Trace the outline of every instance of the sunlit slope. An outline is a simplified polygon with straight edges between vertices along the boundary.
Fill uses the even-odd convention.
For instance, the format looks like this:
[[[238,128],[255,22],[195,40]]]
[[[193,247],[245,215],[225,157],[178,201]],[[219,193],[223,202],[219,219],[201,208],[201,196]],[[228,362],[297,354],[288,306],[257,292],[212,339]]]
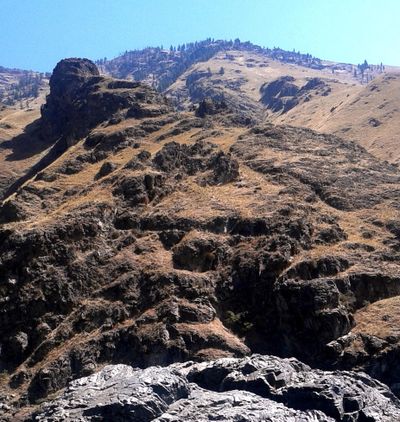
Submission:
[[[375,77],[370,83],[361,84],[359,78],[354,78],[352,66],[324,61],[325,69],[313,69],[289,63],[283,63],[253,52],[237,51],[219,52],[208,61],[197,63],[188,69],[175,83],[170,86],[166,93],[179,108],[188,109],[207,96],[219,100],[225,100],[228,104],[259,119],[277,124],[289,124],[294,126],[310,128],[321,132],[337,134],[346,139],[355,140],[376,156],[391,162],[398,162],[400,154],[397,144],[397,138],[400,126],[400,121],[397,117],[400,109],[400,74],[398,68],[387,67],[384,73]],[[295,97],[296,105],[285,111],[272,109],[262,102],[262,87],[283,77],[292,77],[291,83],[302,91]],[[309,81],[320,79],[320,85],[308,90],[303,89]]]
[[[399,163],[400,159],[399,137],[400,131],[400,73],[390,73],[377,78],[371,82],[358,93],[347,98],[332,112],[330,117],[318,127],[313,126],[319,130],[338,134],[355,140],[376,156],[391,162]]]
[[[203,73],[211,72],[208,81],[211,85],[225,89],[229,92],[241,92],[257,103],[261,98],[260,89],[262,85],[283,76],[293,76],[299,86],[303,85],[311,78],[321,78],[331,85],[333,92],[347,90],[353,91],[355,87],[360,87],[359,81],[352,77],[351,68],[333,71],[334,63],[325,63],[327,67],[323,69],[314,69],[288,63],[283,63],[253,52],[237,51],[220,52],[208,61],[195,64],[189,69],[167,90],[166,94],[173,97],[178,96],[183,105],[187,105],[191,98],[188,89],[194,80]]]

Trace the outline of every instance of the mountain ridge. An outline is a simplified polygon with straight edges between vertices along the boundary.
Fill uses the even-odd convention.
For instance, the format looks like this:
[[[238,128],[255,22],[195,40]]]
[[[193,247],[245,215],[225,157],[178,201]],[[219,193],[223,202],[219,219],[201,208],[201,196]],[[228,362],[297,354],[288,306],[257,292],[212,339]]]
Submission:
[[[165,93],[179,109],[189,110],[207,97],[226,102],[237,110],[241,109],[246,118],[260,120],[267,119],[273,123],[295,125],[335,134],[358,142],[375,155],[392,163],[398,163],[400,157],[396,146],[397,116],[400,105],[396,93],[398,89],[396,82],[399,68],[381,65],[369,65],[366,61],[360,65],[338,63],[321,60],[310,55],[287,51],[277,48],[271,49],[259,47],[249,42],[231,41],[216,41],[208,39],[202,42],[190,44],[187,52],[185,45],[167,50],[155,48],[129,52],[109,61],[101,61],[100,67],[105,72],[117,77],[132,77],[143,81]],[[287,97],[292,110],[286,108],[284,113],[277,109],[269,113],[262,101],[261,89],[263,85],[287,76],[294,77],[294,84],[305,86],[310,80],[318,78],[325,88],[321,95],[318,91],[318,86],[307,93],[300,100],[295,97]]]
[[[0,385],[1,400],[9,405],[1,417],[28,421],[41,402],[65,387],[69,381],[92,374],[106,364],[126,364],[143,367],[193,360],[197,361],[246,356],[254,352],[297,357],[321,369],[360,369],[387,383],[397,395],[400,375],[390,369],[400,350],[400,339],[395,331],[396,299],[400,295],[399,253],[399,216],[400,174],[396,166],[380,161],[356,143],[308,129],[244,119],[241,110],[208,98],[193,110],[177,112],[166,98],[145,84],[101,76],[93,63],[82,59],[66,59],[57,65],[51,81],[51,89],[41,115],[32,131],[45,139],[44,155],[57,148],[43,167],[28,174],[0,206],[0,260],[1,290],[0,334],[2,339],[0,362],[5,373]],[[379,317],[372,326],[364,323],[384,301],[393,301],[393,307],[387,307],[385,330],[378,331]]]

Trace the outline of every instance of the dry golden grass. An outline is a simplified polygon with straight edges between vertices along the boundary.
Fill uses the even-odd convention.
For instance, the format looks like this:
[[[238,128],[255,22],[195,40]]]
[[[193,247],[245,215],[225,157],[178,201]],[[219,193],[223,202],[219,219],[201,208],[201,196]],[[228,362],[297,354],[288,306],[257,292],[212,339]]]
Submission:
[[[356,324],[352,331],[353,333],[357,333],[373,335],[380,338],[386,338],[389,336],[400,336],[400,296],[390,298],[378,301],[363,308],[356,312],[354,316]]]
[[[272,81],[282,76],[289,75],[297,79],[296,83],[302,85],[306,82],[307,78],[320,77],[330,80],[335,78],[341,82],[338,86],[343,85],[347,87],[354,84],[359,85],[357,81],[352,79],[351,75],[347,73],[343,74],[339,73],[333,75],[329,69],[318,70],[272,60],[253,52],[233,51],[217,53],[213,58],[203,63],[198,63],[193,66],[186,72],[168,89],[167,93],[183,87],[187,76],[194,71],[207,71],[208,67],[213,74],[212,78],[217,79],[221,77],[218,73],[222,66],[225,72],[223,78],[228,82],[237,80],[239,78],[245,78],[246,82],[241,86],[241,90],[247,95],[255,101],[259,101],[260,97],[259,89],[263,83]],[[231,59],[226,59],[228,55]]]
[[[400,162],[399,134],[400,130],[400,73],[381,75],[367,85],[359,86],[340,87],[329,95],[296,107],[284,115],[277,118],[275,122],[307,127],[321,132],[332,133],[342,137],[356,141],[377,157],[396,163]]]
[[[127,148],[109,158],[105,159],[94,164],[87,163],[82,171],[78,173],[69,175],[63,174],[59,174],[56,180],[52,182],[28,180],[25,184],[32,184],[40,188],[56,187],[60,191],[53,196],[54,200],[54,206],[48,208],[45,212],[41,211],[39,218],[35,216],[32,220],[28,222],[28,226],[32,227],[53,222],[66,213],[76,208],[85,204],[104,203],[113,203],[113,199],[110,187],[106,187],[95,183],[95,176],[105,161],[111,161],[119,166],[115,173],[121,172],[123,166],[143,149],[145,149],[154,154],[169,140],[166,140],[160,143],[154,141],[161,133],[166,132],[171,129],[172,125],[169,125],[160,131],[155,133],[143,144],[141,149]],[[46,171],[56,171],[58,167],[66,161],[86,152],[83,139],[76,144],[68,149],[65,153],[46,168]],[[90,186],[92,187],[86,192],[69,197],[68,201],[61,200],[67,190],[72,189],[83,190]],[[112,126],[113,132],[132,126],[138,122],[134,123],[130,120],[121,125]],[[103,132],[105,128],[99,128],[97,131]],[[107,128],[107,133],[112,133],[111,129]],[[57,199],[58,197],[61,203],[59,205]],[[13,227],[19,224],[12,224]]]
[[[116,261],[120,261],[126,263],[130,263],[134,267],[142,268],[150,271],[155,268],[163,269],[165,271],[173,270],[172,257],[172,253],[164,248],[161,243],[157,234],[150,234],[150,235],[143,237],[137,239],[134,246],[131,248],[124,248],[115,258]],[[142,251],[139,254],[138,250]]]
[[[265,83],[286,75],[292,76],[296,79],[294,83],[300,87],[310,78],[319,77],[332,89],[328,96],[312,95],[309,101],[300,104],[285,114],[265,112],[265,118],[277,124],[289,124],[295,126],[310,128],[321,132],[332,133],[358,142],[378,157],[393,162],[400,162],[400,150],[398,146],[398,134],[400,130],[400,69],[395,67],[387,67],[385,73],[366,85],[362,85],[349,71],[337,71],[333,75],[330,68],[318,70],[272,60],[251,52],[228,51],[219,53],[207,62],[195,64],[189,69],[167,90],[167,94],[175,91],[184,90],[187,76],[194,72],[211,70],[212,74],[210,80],[235,95],[235,91],[225,86],[230,83],[241,80],[240,92],[256,104],[260,101],[260,87]],[[375,119],[381,123],[376,127],[370,120]],[[225,72],[222,77],[218,72],[222,66]],[[218,83],[218,79],[223,79],[223,83]],[[186,100],[186,107],[191,104]],[[329,65],[336,63],[324,62]]]
[[[247,168],[243,167],[240,174],[240,181],[217,186],[201,186],[196,182],[195,178],[185,181],[185,191],[175,191],[160,203],[154,207],[155,211],[160,210],[165,210],[177,217],[183,217],[196,219],[200,221],[204,221],[222,214],[228,215],[233,214],[244,218],[249,217],[256,217],[260,215],[260,209],[263,209],[263,216],[267,215],[269,211],[272,212],[273,208],[268,209],[269,199],[277,194],[282,187],[269,183],[259,174]]]
[[[238,189],[235,185],[229,184],[218,186],[199,186],[195,178],[191,178],[184,192],[176,191],[154,207],[154,211],[165,209],[179,217],[190,217],[202,219],[206,219],[213,216],[220,215],[221,211],[228,213],[236,213],[238,209],[243,217],[257,216],[257,209],[267,203],[268,197],[276,195],[282,187],[267,182],[262,175],[244,166],[241,170],[241,178],[240,183],[242,187]],[[95,176],[105,161],[111,161],[119,166],[114,174],[122,172],[125,164],[144,149],[154,154],[158,151],[168,142],[189,143],[194,142],[200,131],[195,128],[182,134],[160,141],[156,141],[159,136],[171,130],[175,124],[171,124],[150,135],[140,149],[127,148],[106,159],[94,164],[88,164],[78,173],[70,175],[59,174],[56,180],[52,182],[40,181],[31,181],[26,182],[41,188],[54,186],[61,191],[54,195],[54,206],[48,208],[45,212],[41,211],[39,218],[35,217],[29,224],[30,227],[51,223],[66,213],[84,204],[103,203],[113,204],[113,199],[110,187],[95,183]],[[235,128],[233,129],[221,130],[221,135],[209,140],[226,151],[244,130]],[[83,139],[50,165],[46,170],[51,172],[56,170],[62,163],[75,157],[85,152]],[[63,200],[64,192],[71,189],[83,190],[90,186],[92,187],[86,192],[69,197],[68,201]],[[115,125],[112,130],[117,131],[121,129],[120,125]],[[124,128],[132,126],[132,123],[124,123]],[[258,192],[253,191],[257,186]]]
[[[22,110],[8,109],[0,112],[0,143],[7,142],[23,133],[26,127],[40,117],[40,113],[39,109],[28,110]],[[44,155],[45,151],[40,154],[16,160],[11,158],[13,150],[8,147],[0,149],[1,178],[14,177],[20,176],[22,174],[34,164],[40,157]]]
[[[179,323],[175,324],[175,328],[180,332],[191,333],[191,335],[197,335],[202,338],[207,339],[217,336],[225,343],[228,348],[234,349],[241,348],[246,349],[246,346],[244,346],[237,336],[233,335],[222,323],[217,317],[214,320],[208,323],[198,323],[194,324],[186,323]]]

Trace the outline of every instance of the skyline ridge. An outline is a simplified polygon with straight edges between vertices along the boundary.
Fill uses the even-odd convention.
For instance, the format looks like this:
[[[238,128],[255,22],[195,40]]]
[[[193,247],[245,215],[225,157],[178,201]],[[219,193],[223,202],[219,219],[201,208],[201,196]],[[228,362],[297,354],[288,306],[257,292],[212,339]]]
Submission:
[[[42,71],[50,71],[59,60],[66,57],[87,57],[93,61],[101,57],[114,57],[127,49],[143,48],[148,45],[175,45],[192,40],[200,40],[210,35],[218,39],[241,38],[259,45],[272,46],[277,45],[286,50],[295,48],[301,51],[310,51],[313,55],[329,60],[348,63],[360,63],[366,58],[373,63],[383,62],[389,65],[400,65],[400,54],[396,47],[399,39],[397,17],[400,11],[400,5],[395,0],[386,0],[378,6],[373,0],[347,2],[343,0],[334,0],[328,3],[314,0],[288,0],[281,4],[271,0],[251,0],[244,5],[237,0],[225,0],[197,2],[150,0],[144,4],[136,0],[102,1],[88,0],[83,3],[73,0],[67,2],[44,0],[36,2],[17,2],[9,0],[2,0],[1,9],[4,19],[0,28],[0,62],[3,66]]]

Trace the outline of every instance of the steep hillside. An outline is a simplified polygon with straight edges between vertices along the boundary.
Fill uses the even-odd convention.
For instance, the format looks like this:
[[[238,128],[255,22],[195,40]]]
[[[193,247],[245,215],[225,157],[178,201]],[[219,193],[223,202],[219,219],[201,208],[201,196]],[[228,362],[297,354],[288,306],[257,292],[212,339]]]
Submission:
[[[304,101],[304,96],[285,113],[279,108],[276,113],[270,117],[274,123],[283,124],[289,124],[302,127],[306,127],[326,133],[332,133],[347,139],[356,141],[377,157],[393,163],[399,163],[400,155],[398,140],[398,134],[400,130],[399,122],[400,98],[400,73],[389,72],[379,76],[367,85],[342,85],[337,79],[334,84],[321,78],[322,83],[316,85],[315,89],[323,94],[310,100]],[[294,95],[288,95],[288,101],[293,101]],[[324,88],[330,90],[324,95]],[[329,89],[336,85],[336,89]]]
[[[111,60],[102,59],[97,62],[100,72],[115,77],[140,81],[164,93],[179,110],[190,110],[208,97],[227,105],[241,115],[243,121],[254,122],[268,121],[277,124],[286,124],[314,129],[323,133],[332,133],[358,142],[377,157],[396,163],[400,160],[397,145],[397,114],[399,106],[398,68],[380,65],[356,65],[324,61],[308,54],[260,47],[249,42],[213,40],[207,40],[164,49],[160,47],[127,52]],[[13,104],[16,109],[35,109],[43,103],[47,88],[47,75],[31,72],[0,68],[0,93],[3,103]],[[8,139],[3,123],[0,127],[0,139]]]
[[[305,129],[244,120],[237,108],[206,100],[194,111],[176,112],[164,97],[144,84],[103,77],[89,60],[70,59],[58,63],[50,81],[50,95],[29,139],[46,139],[47,150],[8,191],[0,210],[0,283],[1,393],[3,420],[29,420],[30,409],[77,377],[87,376],[108,363],[123,363],[141,367],[191,360],[206,360],[247,355],[255,352],[297,357],[312,365],[329,369],[361,369],[387,383],[397,395],[400,375],[395,364],[400,345],[394,329],[378,330],[379,318],[368,326],[364,316],[374,311],[369,307],[400,296],[399,225],[400,173],[396,167],[380,161],[354,143]],[[387,324],[396,323],[396,306],[390,306],[384,316]],[[342,421],[355,409],[341,412]],[[366,404],[359,403],[357,415]]]
[[[0,163],[1,167],[0,178],[0,197],[2,197],[9,186],[18,179],[44,154],[46,150],[51,144],[44,139],[32,136],[40,114],[39,101],[36,107],[22,110],[11,107],[3,107],[0,111]]]
[[[323,61],[310,55],[278,49],[263,48],[248,42],[233,41],[216,41],[210,39],[197,43],[185,44],[169,50],[154,48],[128,52],[112,60],[99,60],[98,64],[102,72],[121,78],[130,78],[144,82],[165,93],[179,110],[188,110],[206,98],[224,102],[248,119],[261,121],[267,118],[272,122],[279,118],[281,109],[272,108],[263,100],[262,87],[282,77],[290,76],[294,78],[294,83],[299,89],[307,84],[311,86],[315,78],[321,79],[324,86],[321,94],[314,85],[293,105],[303,105],[310,100],[308,107],[296,107],[302,117],[297,119],[291,118],[294,124],[305,127],[309,123],[310,113],[318,109],[318,119],[328,116],[332,108],[349,95],[360,91],[362,83],[375,77],[385,70],[383,66],[370,66],[363,69],[362,77],[357,66],[346,64]],[[321,101],[322,94],[326,97]]]
[[[375,79],[357,93],[350,96],[334,106],[329,118],[322,120],[320,124],[316,122],[309,126],[322,131],[334,133],[349,139],[355,140],[376,156],[383,159],[399,164],[400,160],[399,136],[400,132],[400,73],[388,73]]]
[[[321,108],[321,113],[328,112],[335,102],[350,93],[357,92],[361,87],[356,80],[352,79],[351,71],[342,71],[332,75],[332,67],[328,66],[318,69],[314,69],[295,64],[287,63],[272,59],[262,54],[251,52],[233,50],[219,53],[206,62],[196,64],[188,70],[173,84],[166,90],[166,94],[180,109],[189,109],[192,104],[196,104],[205,98],[210,97],[219,101],[223,100],[239,112],[252,114],[259,119],[273,121],[278,119],[282,113],[282,109],[276,109],[270,106],[262,91],[265,86],[279,80],[283,77],[293,77],[293,85],[299,89],[311,80],[321,80],[324,85],[321,93],[317,92],[316,86],[310,88],[302,100],[302,105],[309,101],[314,107],[317,103]],[[277,96],[279,92],[274,92],[273,97]],[[303,112],[304,120],[308,118]]]
[[[45,152],[52,142],[32,135],[40,115],[40,109],[45,100],[48,93],[48,81],[44,75],[40,76],[39,73],[7,69],[0,67],[0,164],[1,168],[0,177],[0,198],[2,198],[7,188],[30,168]]]
[[[400,155],[398,145],[398,114],[400,98],[399,81],[399,69],[387,66],[383,74],[373,74],[374,78],[368,85],[353,77],[355,67],[325,62],[319,69],[308,68],[296,63],[287,63],[272,59],[259,52],[231,50],[218,53],[206,62],[196,63],[185,72],[166,90],[166,94],[178,108],[187,110],[207,97],[224,102],[246,117],[258,121],[267,121],[277,124],[286,124],[313,129],[323,133],[332,133],[359,143],[375,156],[393,163],[398,163]]]

